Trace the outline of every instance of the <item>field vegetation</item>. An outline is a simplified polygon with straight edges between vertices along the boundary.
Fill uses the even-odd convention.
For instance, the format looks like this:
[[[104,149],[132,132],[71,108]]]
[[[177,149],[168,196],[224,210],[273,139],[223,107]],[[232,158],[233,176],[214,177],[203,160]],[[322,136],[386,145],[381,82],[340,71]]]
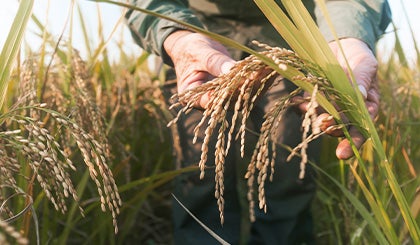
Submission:
[[[71,10],[74,14],[69,18],[68,33],[74,28],[84,29],[87,57],[82,57],[73,46],[72,38],[54,37],[39,19],[31,13],[34,0],[22,0],[12,28],[0,55],[0,95],[1,109],[0,124],[0,244],[171,244],[171,180],[180,173],[193,171],[200,175],[200,167],[176,168],[171,127],[166,126],[177,117],[168,110],[169,104],[164,98],[165,66],[158,65],[150,66],[151,56],[144,52],[137,56],[124,49],[125,40],[118,38],[118,30],[124,28],[123,21],[119,22],[111,36],[105,36],[100,27],[97,32],[89,32],[83,14],[76,1]],[[271,1],[258,0],[257,4],[292,47],[295,53],[261,45],[266,51],[259,52],[244,47],[223,37],[194,28],[230,46],[248,51],[253,56],[239,64],[235,74],[250,72],[254,69],[272,69],[270,76],[278,73],[296,83],[300,88],[312,94],[311,101],[324,107],[341,123],[340,115],[330,101],[340,101],[340,106],[369,139],[355,158],[345,161],[336,160],[334,151],[337,138],[323,137],[322,164],[309,162],[318,170],[318,189],[313,206],[317,240],[322,244],[420,244],[419,214],[420,208],[419,174],[420,148],[420,51],[415,47],[417,60],[413,63],[408,60],[395,33],[396,43],[390,56],[380,60],[378,76],[381,95],[380,115],[372,121],[364,108],[361,96],[348,84],[341,83],[345,74],[334,66],[335,62],[316,28],[299,4],[284,0],[290,19]],[[243,85],[226,84],[224,77],[202,88],[220,91],[220,104],[215,104],[205,112],[210,117],[220,117],[214,121],[223,122],[223,107],[228,102],[243,119],[252,108],[252,96],[245,96],[236,103],[222,96],[225,91]],[[260,192],[270,181],[261,181],[269,166],[264,164],[274,158],[266,152],[268,130],[262,132],[256,154],[266,151],[262,162],[251,162],[247,176],[251,184],[257,178]],[[223,211],[223,153],[229,146],[220,141],[219,175],[217,182],[219,197],[214,203]],[[29,21],[37,26],[35,32],[42,41],[40,49],[34,49],[23,41]],[[118,58],[111,58],[108,49],[111,40],[117,40]],[[281,109],[288,104],[288,98],[284,98],[269,119],[281,114]],[[99,4],[112,4],[116,7],[130,7],[123,3],[104,0]],[[305,143],[297,149],[290,149],[291,153],[304,156]],[[178,97],[191,102],[199,91]],[[264,195],[259,195],[260,199],[255,200],[262,209],[265,205]],[[308,134],[303,143],[315,136]],[[241,127],[242,120],[233,121]],[[227,77],[241,81],[240,77]],[[267,121],[267,128],[274,127]],[[319,50],[312,54],[307,50]]]

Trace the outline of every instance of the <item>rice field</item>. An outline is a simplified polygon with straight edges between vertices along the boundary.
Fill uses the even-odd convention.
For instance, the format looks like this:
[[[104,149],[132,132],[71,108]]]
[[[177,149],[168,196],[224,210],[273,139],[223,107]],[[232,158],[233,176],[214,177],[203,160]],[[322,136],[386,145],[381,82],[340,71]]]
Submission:
[[[84,32],[88,54],[85,58],[73,47],[71,38],[52,35],[39,17],[30,15],[34,0],[21,1],[15,21],[0,55],[1,126],[0,136],[0,244],[171,244],[171,180],[180,173],[192,171],[199,175],[204,173],[204,160],[196,167],[177,169],[169,124],[178,118],[167,109],[172,105],[164,97],[165,66],[156,63],[152,69],[149,63],[155,59],[145,52],[136,55],[126,51],[124,40],[118,38],[118,29],[123,28],[124,22],[118,23],[110,37],[101,32],[89,32],[83,14],[75,2],[74,9],[77,14],[70,19],[70,23],[81,23],[81,27],[70,24],[68,28],[81,28]],[[334,150],[338,140],[329,136],[323,139],[322,164],[305,161],[305,143],[320,135],[308,133],[297,149],[289,149],[291,153],[302,157],[302,165],[311,164],[318,172],[318,188],[313,207],[317,241],[321,244],[420,244],[419,213],[420,209],[419,180],[420,141],[420,53],[416,46],[415,64],[410,63],[395,32],[396,41],[390,56],[380,60],[378,76],[381,95],[380,113],[374,121],[366,120],[369,116],[362,105],[357,95],[349,97],[355,99],[339,105],[355,113],[349,117],[369,134],[369,139],[356,157],[345,161],[336,159]],[[237,64],[234,71],[209,83],[194,92],[177,95],[187,113],[197,96],[210,90],[219,96],[215,103],[204,112],[205,117],[214,118],[214,122],[224,122],[224,111],[234,108],[233,120],[222,125],[235,125],[245,130],[244,124],[255,99],[277,74],[295,81],[300,89],[312,92],[311,101],[331,110],[332,115],[337,113],[328,101],[334,99],[347,100],[348,87],[337,86],[334,81],[342,79],[342,72],[323,67],[314,68],[301,60],[324,63],[327,54],[316,53],[302,59],[305,50],[294,49],[294,52],[257,43],[264,51],[260,52],[247,49],[251,56]],[[256,180],[259,192],[270,183],[266,174],[274,157],[267,149],[272,143],[268,136],[282,110],[291,105],[290,97],[282,98],[269,115],[255,150],[255,160],[249,164],[247,177],[251,187]],[[219,141],[216,184],[218,196],[213,205],[218,205],[223,220],[223,153],[229,149],[229,143]],[[319,39],[319,34],[308,19],[303,24],[294,19],[294,13],[302,13],[298,4],[288,5],[291,21],[283,20],[282,25],[303,25],[313,27],[299,34]],[[41,48],[34,50],[22,41],[29,22],[35,24],[41,42]],[[263,13],[269,16],[271,11],[278,11],[271,1],[257,1]],[[111,59],[108,49],[111,37],[118,41],[118,59]],[[216,40],[239,49],[245,48],[225,38],[210,33]],[[254,205],[264,208],[266,200],[262,193],[257,200],[249,200],[251,211]],[[249,80],[243,83],[243,78],[257,71],[266,77],[258,81]],[[312,46],[314,50],[325,50],[321,41],[297,46]],[[219,133],[211,130],[218,125],[198,125],[207,129],[208,136]],[[257,84],[261,88],[251,95],[248,88]],[[232,131],[225,130],[228,134],[218,138],[233,137]],[[247,141],[239,132],[238,138],[243,144]],[[320,94],[334,94],[327,99]],[[92,36],[99,42],[90,44]],[[242,91],[233,98],[233,91]],[[282,33],[285,37],[297,33]],[[313,74],[328,74],[319,78]],[[204,147],[202,158],[208,153]],[[311,126],[309,113],[307,127]],[[227,84],[226,80],[239,82]]]

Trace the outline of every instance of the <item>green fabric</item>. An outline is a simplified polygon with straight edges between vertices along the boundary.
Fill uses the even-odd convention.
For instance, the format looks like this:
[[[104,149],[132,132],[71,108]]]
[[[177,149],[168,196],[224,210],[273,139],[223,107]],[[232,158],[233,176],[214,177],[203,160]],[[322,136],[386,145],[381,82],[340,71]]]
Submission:
[[[242,24],[269,25],[260,11],[253,1],[229,0],[213,0],[209,1],[203,0],[194,0],[190,1],[180,0],[131,0],[132,4],[142,8],[157,12],[195,25],[201,27],[205,26],[195,13],[211,18],[231,21],[235,21]],[[389,23],[391,18],[391,14],[387,0],[333,0],[331,1],[326,1],[329,12],[339,38],[352,37],[360,39],[367,43],[373,51],[375,48],[375,44],[385,30]],[[175,30],[184,28],[170,21],[159,19],[142,13],[137,11],[129,11],[126,16],[133,36],[135,40],[144,50],[161,56],[166,64],[172,65],[171,61],[163,49],[163,42],[167,36]],[[327,41],[332,41],[334,38],[326,22],[318,8],[314,8],[314,1],[310,0],[302,0],[305,5],[317,21],[321,31],[325,37]],[[261,33],[264,35],[273,36],[273,33]]]
[[[350,1],[338,0],[333,1],[325,1],[335,30],[339,38],[351,37],[360,39],[367,43],[372,50],[375,50],[375,46],[376,42],[384,32],[391,19],[391,12],[387,1],[371,0]],[[333,41],[334,37],[330,29],[319,8],[316,8],[317,21],[320,29],[327,41]]]

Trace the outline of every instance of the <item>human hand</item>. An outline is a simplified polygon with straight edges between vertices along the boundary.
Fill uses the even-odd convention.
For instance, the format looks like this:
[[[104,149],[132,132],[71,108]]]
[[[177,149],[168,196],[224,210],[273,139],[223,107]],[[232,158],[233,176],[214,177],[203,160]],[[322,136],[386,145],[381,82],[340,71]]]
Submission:
[[[347,67],[346,58],[349,66],[352,71],[356,82],[361,93],[365,100],[365,104],[372,119],[376,117],[378,113],[379,103],[379,97],[378,86],[376,78],[378,63],[373,53],[367,45],[367,44],[358,39],[352,38],[347,38],[339,40],[344,52],[344,56],[339,47],[337,42],[328,43],[330,47],[337,59],[339,63],[350,79],[350,73]],[[336,156],[340,159],[348,159],[354,155],[350,143],[348,139],[343,139],[338,145],[336,149]],[[316,123],[324,130],[328,129],[336,123],[333,118],[327,113],[321,113],[318,117]],[[348,130],[354,144],[358,150],[365,141],[365,139],[355,126],[349,126]],[[329,131],[327,130],[326,133],[335,136],[343,136],[342,130],[335,130]],[[307,104],[303,103],[299,106],[300,109],[305,110]]]
[[[168,36],[164,42],[164,48],[167,53],[173,62],[177,78],[177,89],[179,93],[192,89],[224,73],[228,73],[235,63],[224,46],[204,35],[184,30],[179,30]],[[210,101],[210,94],[208,93],[201,97],[196,106],[206,109]]]
[[[332,41],[329,45],[336,57],[339,63],[343,68],[347,75],[350,77],[350,73],[347,68],[345,56],[346,56],[349,67],[352,71],[356,82],[362,95],[363,95],[367,109],[372,119],[377,116],[379,107],[379,94],[376,76],[378,67],[378,63],[372,51],[366,43],[358,39],[352,38],[348,38],[340,40],[344,53],[345,58],[339,48],[338,44]],[[347,159],[354,155],[349,140],[345,139],[337,145],[336,154],[339,159]],[[356,147],[359,149],[365,141],[363,135],[354,127],[352,125],[349,129],[349,133]]]

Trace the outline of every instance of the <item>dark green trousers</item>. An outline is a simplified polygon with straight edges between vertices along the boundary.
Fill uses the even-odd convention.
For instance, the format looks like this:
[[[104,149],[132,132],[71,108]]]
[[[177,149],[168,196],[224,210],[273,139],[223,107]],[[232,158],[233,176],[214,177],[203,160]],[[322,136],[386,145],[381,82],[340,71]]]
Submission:
[[[225,160],[224,197],[225,201],[224,212],[225,221],[223,226],[220,222],[219,212],[214,193],[215,184],[214,177],[214,148],[215,138],[210,141],[207,165],[209,167],[206,171],[204,179],[200,180],[198,172],[180,175],[174,182],[174,195],[204,224],[230,244],[314,244],[310,206],[315,193],[314,172],[307,164],[306,176],[302,180],[298,178],[300,158],[294,157],[290,162],[285,161],[290,152],[281,147],[277,147],[277,159],[273,182],[266,181],[265,189],[267,204],[267,214],[255,207],[256,221],[251,224],[248,219],[248,203],[246,197],[247,187],[244,175],[255,146],[257,135],[263,121],[264,114],[275,103],[277,99],[289,92],[293,86],[288,81],[280,81],[273,86],[258,102],[250,117],[246,139],[245,157],[241,158],[239,152],[240,147],[238,141],[233,145]],[[201,119],[202,113],[199,109],[181,117],[177,125],[177,140],[179,149],[178,156],[179,164],[186,166],[197,165],[200,160],[202,139],[204,128],[201,132],[196,144],[192,143],[194,128]],[[179,204],[174,201],[173,206],[173,215],[175,244],[219,244],[216,240],[191,217]],[[296,109],[289,109],[279,129],[279,137],[274,141],[294,147],[301,141],[301,116]],[[308,153],[310,160],[317,160],[319,151],[319,145],[316,141],[310,145]]]

